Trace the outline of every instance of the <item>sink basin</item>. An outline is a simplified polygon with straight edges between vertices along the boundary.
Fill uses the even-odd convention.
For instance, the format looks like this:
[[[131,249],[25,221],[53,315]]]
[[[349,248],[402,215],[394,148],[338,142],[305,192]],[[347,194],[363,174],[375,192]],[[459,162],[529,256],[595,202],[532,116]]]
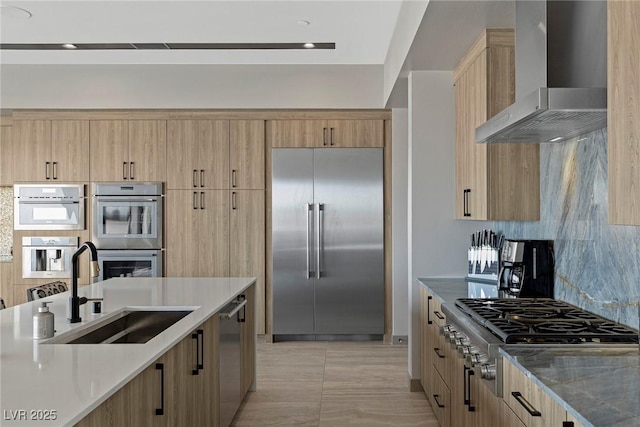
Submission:
[[[125,310],[108,320],[59,337],[53,338],[46,343],[49,344],[138,344],[147,342],[189,314],[192,310],[174,311],[159,311]]]

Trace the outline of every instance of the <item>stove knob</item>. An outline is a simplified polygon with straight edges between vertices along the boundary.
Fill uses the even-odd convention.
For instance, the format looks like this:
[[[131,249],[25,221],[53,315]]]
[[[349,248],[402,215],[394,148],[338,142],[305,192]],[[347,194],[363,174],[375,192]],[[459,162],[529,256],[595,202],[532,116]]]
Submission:
[[[455,331],[455,327],[452,325],[446,325],[441,327],[440,326],[439,332],[441,336],[443,336],[448,337],[449,333],[453,331]]]
[[[464,346],[470,345],[470,341],[469,341],[468,337],[463,334],[460,334],[454,339],[453,348],[458,349]]]
[[[476,354],[479,352],[476,346],[471,345],[467,344],[468,345],[463,345],[459,347],[458,348],[458,352],[462,357],[466,357],[471,355],[472,354]]]
[[[490,380],[494,380],[496,377],[496,365],[494,364],[483,364],[481,367],[481,377],[484,379]]]
[[[489,359],[487,355],[483,353],[479,352],[475,352],[477,353],[472,353],[466,356],[467,363],[471,364],[473,366],[481,365],[486,364],[486,363]]]

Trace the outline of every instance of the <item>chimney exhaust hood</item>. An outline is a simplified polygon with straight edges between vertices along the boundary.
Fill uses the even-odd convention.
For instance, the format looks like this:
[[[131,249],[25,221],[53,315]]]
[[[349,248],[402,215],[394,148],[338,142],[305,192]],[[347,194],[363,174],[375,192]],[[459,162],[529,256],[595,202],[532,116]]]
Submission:
[[[571,1],[553,0],[524,1],[516,0],[516,51],[515,55],[516,79],[516,102],[476,129],[476,143],[534,143],[563,141],[607,126],[607,23],[606,0],[575,0]]]

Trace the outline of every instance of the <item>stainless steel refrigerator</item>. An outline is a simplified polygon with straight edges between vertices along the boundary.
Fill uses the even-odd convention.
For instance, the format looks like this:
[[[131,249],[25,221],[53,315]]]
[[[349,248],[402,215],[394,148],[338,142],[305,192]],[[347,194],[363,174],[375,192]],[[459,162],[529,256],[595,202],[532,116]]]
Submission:
[[[372,148],[353,149],[341,148],[325,148],[313,149],[272,149],[272,234],[273,288],[273,340],[297,339],[381,339],[384,331],[383,178],[383,150]]]

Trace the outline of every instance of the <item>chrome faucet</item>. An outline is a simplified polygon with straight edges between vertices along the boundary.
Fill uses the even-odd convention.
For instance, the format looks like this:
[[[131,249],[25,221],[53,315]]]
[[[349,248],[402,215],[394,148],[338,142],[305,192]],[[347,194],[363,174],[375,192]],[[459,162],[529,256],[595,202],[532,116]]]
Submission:
[[[91,277],[97,277],[99,272],[97,252],[95,245],[90,242],[84,242],[72,256],[72,294],[69,300],[70,305],[69,308],[70,317],[68,319],[70,323],[78,323],[82,321],[80,314],[80,305],[84,304],[89,300],[84,297],[78,297],[78,282],[77,284],[79,273],[78,262],[78,258],[86,249],[90,249],[91,269]]]

